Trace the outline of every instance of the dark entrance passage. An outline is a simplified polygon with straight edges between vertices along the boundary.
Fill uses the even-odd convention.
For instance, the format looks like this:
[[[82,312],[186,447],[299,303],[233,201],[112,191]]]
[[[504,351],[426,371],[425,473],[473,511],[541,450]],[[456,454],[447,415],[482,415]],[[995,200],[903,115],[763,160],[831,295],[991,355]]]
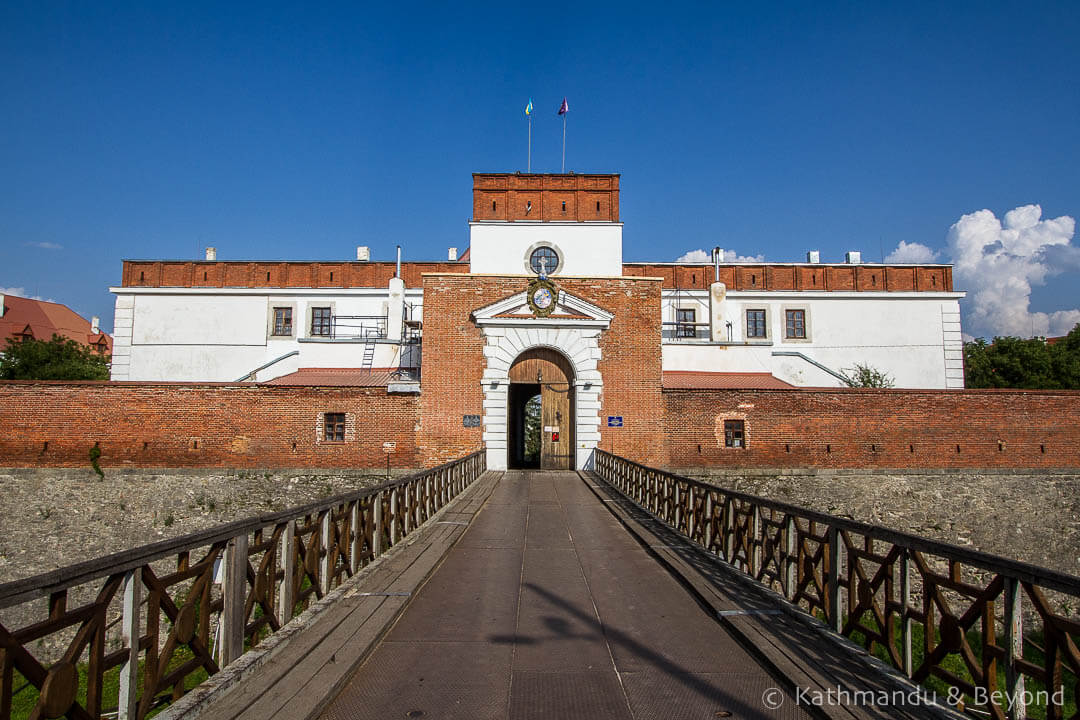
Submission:
[[[541,385],[533,383],[519,383],[510,385],[508,415],[509,450],[508,467],[515,469],[540,469],[540,449],[542,430],[542,396]]]
[[[508,394],[508,467],[513,468],[570,469],[575,468],[573,372],[569,363],[559,352],[546,348],[538,348],[521,353],[509,370],[510,390]],[[539,409],[535,399],[539,394]]]

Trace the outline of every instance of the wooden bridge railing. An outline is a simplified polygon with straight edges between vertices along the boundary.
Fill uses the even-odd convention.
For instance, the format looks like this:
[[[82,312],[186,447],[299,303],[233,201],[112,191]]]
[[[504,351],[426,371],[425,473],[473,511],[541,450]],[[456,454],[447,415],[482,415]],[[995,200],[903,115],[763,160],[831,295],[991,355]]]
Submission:
[[[1013,718],[1077,718],[1080,670],[1080,578],[965,548],[721,488],[596,451],[595,471],[600,477],[670,527],[819,619],[974,717]]]
[[[0,624],[0,718],[101,718],[105,712],[123,719],[143,719],[156,707],[175,699],[240,656],[412,532],[467,487],[486,469],[483,452],[374,487],[107,556],[0,586],[0,614],[18,619],[18,628]]]

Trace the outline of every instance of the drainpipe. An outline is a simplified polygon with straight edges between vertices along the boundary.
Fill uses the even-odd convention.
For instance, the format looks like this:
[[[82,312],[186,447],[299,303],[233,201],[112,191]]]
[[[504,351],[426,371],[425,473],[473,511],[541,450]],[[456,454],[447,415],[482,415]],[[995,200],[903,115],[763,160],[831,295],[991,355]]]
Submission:
[[[720,342],[724,340],[722,330],[724,321],[723,302],[726,295],[726,285],[720,281],[719,266],[723,252],[720,247],[715,247],[713,251],[713,257],[715,276],[714,283],[710,286],[709,299],[710,323],[710,341],[715,342]],[[726,325],[730,328],[730,322]],[[728,339],[730,341],[730,329]]]

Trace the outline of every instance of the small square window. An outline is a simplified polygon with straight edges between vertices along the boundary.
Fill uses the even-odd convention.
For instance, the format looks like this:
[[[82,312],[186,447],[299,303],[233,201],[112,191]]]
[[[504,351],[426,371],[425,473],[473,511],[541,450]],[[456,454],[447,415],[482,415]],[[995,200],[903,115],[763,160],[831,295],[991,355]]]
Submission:
[[[762,309],[755,309],[751,310],[747,310],[747,338],[767,338],[766,317],[766,311]]]
[[[326,442],[345,442],[345,413],[325,413],[324,418],[324,438]]]
[[[330,336],[332,333],[331,308],[327,307],[316,307],[312,309],[311,336]]]
[[[696,337],[696,310],[692,308],[687,309],[676,309],[676,319],[677,323],[676,330],[676,336],[682,338],[692,338]]]
[[[274,321],[273,336],[292,336],[292,308],[274,307]]]
[[[785,337],[795,339],[806,339],[805,310],[799,309],[797,310],[786,310],[786,322]]]
[[[736,448],[745,448],[745,424],[743,420],[725,420],[724,425],[725,447]]]

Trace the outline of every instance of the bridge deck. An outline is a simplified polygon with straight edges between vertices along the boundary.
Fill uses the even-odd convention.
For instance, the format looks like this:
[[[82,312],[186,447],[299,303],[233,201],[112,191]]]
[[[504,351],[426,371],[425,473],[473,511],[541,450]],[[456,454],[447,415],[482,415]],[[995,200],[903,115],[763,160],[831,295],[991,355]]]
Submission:
[[[765,708],[762,694],[780,685],[625,529],[586,482],[573,472],[506,472],[477,517],[379,645],[326,709],[323,720],[370,718],[673,718],[765,718],[806,717],[786,695],[779,711]]]

